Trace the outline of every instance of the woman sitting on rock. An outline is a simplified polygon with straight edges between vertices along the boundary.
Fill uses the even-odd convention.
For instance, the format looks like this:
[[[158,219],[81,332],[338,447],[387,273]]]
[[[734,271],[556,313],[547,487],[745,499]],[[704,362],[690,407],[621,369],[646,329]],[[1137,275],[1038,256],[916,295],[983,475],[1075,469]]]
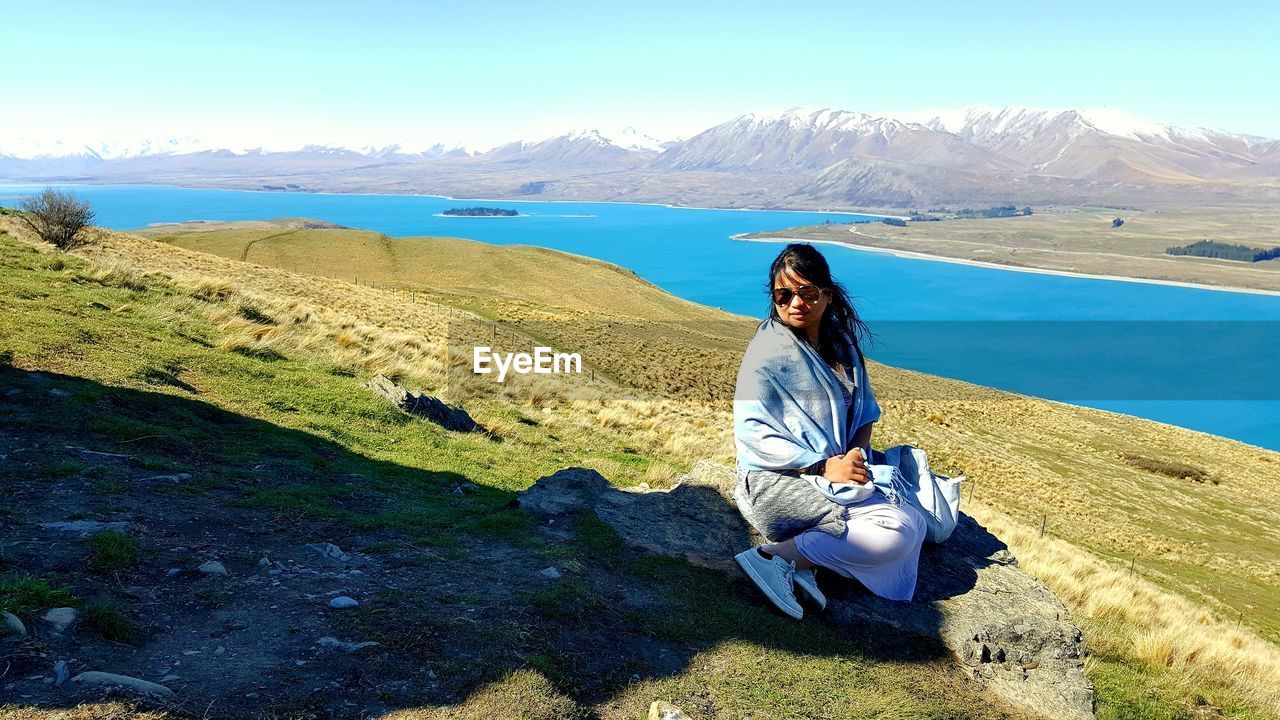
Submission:
[[[872,425],[882,414],[868,380],[858,339],[868,333],[841,285],[832,278],[825,258],[810,244],[790,244],[775,258],[769,271],[770,310],[747,349],[737,379],[734,406],[737,485],[734,495],[742,515],[771,542],[736,555],[737,562],[774,605],[797,620],[804,615],[795,590],[823,610],[827,601],[817,586],[815,568],[822,567],[860,582],[875,594],[894,600],[910,600],[914,593],[919,555],[926,528],[923,516],[906,502],[892,500],[874,487],[867,466]]]

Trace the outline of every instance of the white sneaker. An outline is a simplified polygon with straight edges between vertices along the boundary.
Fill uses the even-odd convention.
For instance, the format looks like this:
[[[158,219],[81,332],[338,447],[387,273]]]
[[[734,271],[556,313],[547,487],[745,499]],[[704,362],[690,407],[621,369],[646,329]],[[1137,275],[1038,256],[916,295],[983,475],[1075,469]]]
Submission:
[[[786,614],[796,619],[803,619],[803,609],[796,600],[793,581],[796,569],[794,564],[776,556],[766,560],[754,547],[734,556],[736,561],[773,604]]]
[[[794,576],[794,585],[797,590],[808,597],[808,599],[816,605],[819,612],[825,610],[828,600],[818,587],[815,568],[796,569]]]

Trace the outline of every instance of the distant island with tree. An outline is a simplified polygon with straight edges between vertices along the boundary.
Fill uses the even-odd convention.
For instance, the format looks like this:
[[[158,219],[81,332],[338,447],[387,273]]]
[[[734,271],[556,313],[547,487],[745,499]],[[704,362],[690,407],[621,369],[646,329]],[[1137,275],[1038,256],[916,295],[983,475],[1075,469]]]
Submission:
[[[452,208],[444,211],[442,214],[446,216],[471,217],[513,217],[518,216],[517,211],[509,209],[475,206],[477,207],[457,208]]]

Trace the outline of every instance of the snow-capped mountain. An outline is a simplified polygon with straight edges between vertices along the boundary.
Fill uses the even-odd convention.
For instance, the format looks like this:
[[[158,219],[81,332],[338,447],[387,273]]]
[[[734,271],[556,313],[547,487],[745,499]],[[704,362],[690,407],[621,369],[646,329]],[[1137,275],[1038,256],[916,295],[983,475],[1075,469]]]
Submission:
[[[1020,107],[993,108],[979,105],[950,111],[927,110],[902,116],[928,127],[947,132],[1023,165],[1028,172],[1064,177],[1133,182],[1186,182],[1226,176],[1262,162],[1274,161],[1278,148],[1275,140],[1200,127],[1181,126],[1157,122],[1109,107],[1057,110]]]
[[[1150,194],[1210,192],[1220,197],[1268,198],[1280,190],[1280,141],[1256,136],[1155,122],[1112,108],[1050,109],[975,106],[881,116],[830,108],[745,113],[684,140],[663,140],[630,127],[619,130],[583,129],[479,150],[435,141],[353,145],[333,143],[227,146],[184,137],[127,143],[39,142],[0,135],[0,179],[25,181],[158,182],[220,186],[460,193],[475,197],[538,194],[568,197],[713,204],[728,196],[748,205],[827,205],[908,207],[936,202],[1072,203],[1100,199],[1111,203],[1132,195],[1136,187]]]
[[[815,171],[852,157],[877,158],[939,167],[990,172],[1016,170],[1014,163],[945,131],[902,120],[834,109],[793,108],[779,113],[749,113],[712,128],[670,148],[655,161],[655,166],[678,170]]]
[[[596,129],[577,130],[534,142],[519,141],[504,144],[476,156],[479,160],[526,166],[553,167],[599,167],[603,169],[616,169],[624,167],[637,167],[646,163],[658,154],[668,144],[629,127],[617,132],[607,132]]]

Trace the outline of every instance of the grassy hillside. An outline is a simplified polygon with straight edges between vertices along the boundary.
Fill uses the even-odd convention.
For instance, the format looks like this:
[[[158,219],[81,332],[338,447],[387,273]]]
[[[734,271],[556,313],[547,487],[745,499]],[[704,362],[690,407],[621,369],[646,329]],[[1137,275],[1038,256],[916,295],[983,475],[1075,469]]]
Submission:
[[[874,383],[887,411],[875,439],[879,443],[909,442],[928,449],[944,466],[973,478],[983,501],[1031,525],[1049,513],[1049,532],[1111,559],[1129,562],[1136,556],[1149,576],[1232,617],[1244,614],[1273,642],[1280,636],[1280,503],[1266,500],[1280,468],[1280,455],[1232,441],[1115,414],[1033,399],[876,365]],[[646,389],[675,400],[709,400],[705,407],[730,412],[733,380],[743,347],[755,327],[752,321],[679,300],[609,264],[552,251],[439,238],[394,239],[358,230],[315,230],[283,236],[275,227],[215,227],[194,233],[152,229],[163,242],[230,257],[248,256],[264,264],[282,268],[312,262],[320,274],[357,276],[407,289],[455,306],[475,308],[507,325],[582,352],[587,360],[627,386]],[[708,421],[711,436],[718,460],[731,458],[731,428]],[[1187,480],[1169,465],[1213,477],[1204,483]]]
[[[617,484],[664,484],[698,458],[732,459],[727,388],[754,323],[679,301],[607,264],[541,250],[445,240],[390,240],[352,230],[274,227],[162,231],[169,245],[109,232],[78,261],[3,238],[1,352],[7,352],[6,386],[17,390],[1,454],[21,458],[22,473],[6,472],[3,490],[24,513],[0,517],[0,528],[11,540],[34,520],[135,518],[142,560],[117,574],[130,586],[160,581],[159,597],[137,600],[88,570],[74,541],[51,559],[24,554],[10,569],[35,569],[89,601],[109,604],[142,628],[143,648],[165,645],[150,609],[191,595],[191,587],[159,580],[169,566],[189,567],[203,555],[165,516],[220,517],[211,533],[235,572],[249,574],[262,547],[283,556],[307,543],[330,541],[363,554],[377,578],[411,578],[393,593],[383,586],[353,620],[287,607],[308,643],[321,633],[393,643],[405,628],[422,630],[414,657],[437,677],[414,697],[378,685],[390,707],[526,702],[632,718],[654,697],[668,697],[702,717],[872,716],[890,708],[904,716],[996,717],[1010,713],[956,678],[934,648],[902,648],[885,655],[873,642],[809,632],[770,616],[746,586],[693,568],[634,556],[589,521],[557,538],[505,506],[513,491],[569,464],[595,467]],[[927,449],[942,467],[977,479],[966,509],[998,532],[1078,612],[1095,655],[1089,665],[1103,717],[1194,717],[1205,703],[1238,718],[1280,713],[1270,679],[1280,667],[1274,647],[1247,630],[1277,637],[1277,504],[1268,494],[1280,465],[1275,453],[1155,423],[1001,393],[876,365],[870,371],[886,412],[876,445],[911,442]],[[537,337],[583,352],[600,376],[492,386],[464,381],[448,342],[498,324],[501,343],[525,348]],[[386,410],[359,386],[372,372],[387,372],[414,386],[454,391],[494,436],[458,436]],[[121,468],[63,451],[12,455],[32,444],[129,455],[133,464]],[[487,577],[530,577],[548,565],[567,570],[559,580],[497,589]],[[307,697],[300,684],[282,711],[348,701],[348,696]],[[139,478],[193,469],[196,481],[157,489]],[[302,272],[310,261],[319,275],[360,275],[400,289],[371,288]],[[226,602],[248,614],[260,598],[239,587]],[[409,257],[404,276],[378,277],[390,257]],[[1188,462],[1218,482],[1172,477]],[[257,525],[272,532],[252,539],[234,537],[234,528]],[[710,360],[689,373],[691,343]],[[555,301],[544,295],[538,278],[557,278]],[[223,599],[213,584],[197,588],[212,606]],[[1044,540],[1034,530],[1046,508],[1053,514]],[[80,412],[44,400],[55,389]],[[494,277],[504,278],[501,296],[484,290]],[[470,678],[477,657],[488,672]],[[580,652],[607,643],[608,653]]]

